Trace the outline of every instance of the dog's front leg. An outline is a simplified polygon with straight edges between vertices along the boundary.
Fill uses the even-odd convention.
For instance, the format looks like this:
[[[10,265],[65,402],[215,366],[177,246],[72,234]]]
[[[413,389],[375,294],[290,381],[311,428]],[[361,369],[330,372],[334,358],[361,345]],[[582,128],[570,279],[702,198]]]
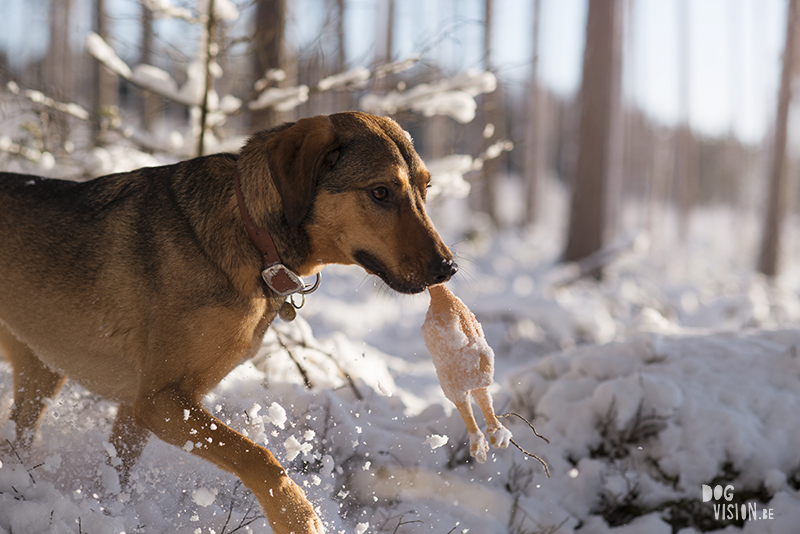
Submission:
[[[169,389],[142,396],[134,405],[134,417],[138,425],[151,431],[162,440],[191,452],[238,476],[247,487],[254,493],[276,534],[322,534],[324,530],[321,522],[301,488],[291,480],[285,470],[270,451],[258,445],[228,427],[204,408],[198,399],[194,399],[177,389]]]

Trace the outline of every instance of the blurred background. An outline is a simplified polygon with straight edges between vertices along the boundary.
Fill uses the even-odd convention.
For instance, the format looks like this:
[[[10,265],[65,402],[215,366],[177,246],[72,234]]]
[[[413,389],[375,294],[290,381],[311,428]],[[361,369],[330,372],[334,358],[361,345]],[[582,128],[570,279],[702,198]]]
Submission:
[[[78,179],[238,148],[249,133],[303,116],[355,109],[394,116],[410,133],[435,177],[431,207],[461,218],[453,239],[472,240],[501,229],[543,228],[558,236],[559,259],[577,262],[580,276],[602,277],[604,266],[623,251],[644,245],[667,254],[701,229],[706,239],[723,241],[741,252],[735,260],[771,278],[781,272],[782,252],[797,242],[791,222],[798,208],[797,159],[800,132],[791,102],[796,61],[795,0],[2,0],[0,10],[0,165],[7,170]],[[443,207],[454,199],[462,203],[456,212]]]

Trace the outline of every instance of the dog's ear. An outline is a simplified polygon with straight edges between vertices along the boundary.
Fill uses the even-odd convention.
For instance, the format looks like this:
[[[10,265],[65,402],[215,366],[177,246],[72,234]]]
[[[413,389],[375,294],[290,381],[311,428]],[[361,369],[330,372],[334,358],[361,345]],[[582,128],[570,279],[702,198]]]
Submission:
[[[267,143],[266,147],[272,179],[282,200],[285,217],[290,225],[296,226],[304,219],[310,207],[315,191],[318,178],[322,172],[331,167],[336,161],[339,145],[333,124],[327,116],[321,115],[298,120],[290,127],[275,134]]]

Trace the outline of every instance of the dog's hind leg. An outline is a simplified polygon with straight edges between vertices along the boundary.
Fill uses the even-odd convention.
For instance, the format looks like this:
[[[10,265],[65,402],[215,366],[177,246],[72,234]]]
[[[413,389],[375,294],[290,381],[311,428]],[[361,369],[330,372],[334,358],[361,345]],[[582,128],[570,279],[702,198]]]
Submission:
[[[135,464],[142,452],[148,440],[150,432],[135,424],[133,406],[122,402],[118,407],[117,415],[113,425],[110,441],[116,452],[116,456],[119,460],[117,467],[119,474],[120,486],[124,488],[128,483],[131,469]]]
[[[33,439],[38,421],[45,407],[45,400],[54,397],[60,390],[66,378],[65,376],[52,370],[43,363],[30,348],[19,340],[4,326],[0,325],[0,348],[13,368],[14,396],[14,406],[11,413],[11,420],[15,422],[17,443],[24,448],[28,447]]]

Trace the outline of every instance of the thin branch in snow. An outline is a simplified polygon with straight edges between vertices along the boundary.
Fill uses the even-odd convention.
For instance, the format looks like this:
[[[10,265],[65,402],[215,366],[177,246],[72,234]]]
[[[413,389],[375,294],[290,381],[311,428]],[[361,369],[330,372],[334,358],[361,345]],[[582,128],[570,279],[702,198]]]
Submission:
[[[543,459],[536,455],[527,451],[520,446],[511,438],[511,443],[524,454],[537,460],[543,465],[547,478],[550,478],[550,474],[548,464]],[[538,433],[532,424],[525,418],[519,414],[514,412],[508,412],[510,413],[496,416],[499,418],[508,417],[513,415],[523,420],[531,429],[535,435],[543,440],[548,444],[551,442],[546,438]]]
[[[274,331],[277,338],[281,346],[295,365],[300,373],[304,381],[304,383],[307,389],[313,389],[313,385],[308,375],[308,373],[302,365],[298,361],[295,357],[291,350],[290,350],[286,341],[282,334],[276,329]]]
[[[6,439],[6,442],[21,465],[25,468],[32,483],[35,485],[36,481],[31,472],[34,469],[28,469],[20,456],[18,452],[10,440]]]

